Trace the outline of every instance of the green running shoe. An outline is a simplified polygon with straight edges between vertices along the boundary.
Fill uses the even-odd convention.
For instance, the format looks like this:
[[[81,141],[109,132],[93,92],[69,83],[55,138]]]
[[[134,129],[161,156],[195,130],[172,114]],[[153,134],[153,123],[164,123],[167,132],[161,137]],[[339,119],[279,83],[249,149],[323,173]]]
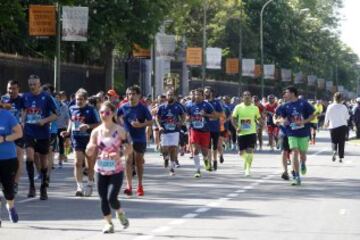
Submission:
[[[124,229],[128,228],[129,226],[129,221],[124,212],[120,213],[117,213],[117,217],[119,220]]]
[[[201,176],[200,170],[198,170],[194,175],[195,178],[200,178]]]

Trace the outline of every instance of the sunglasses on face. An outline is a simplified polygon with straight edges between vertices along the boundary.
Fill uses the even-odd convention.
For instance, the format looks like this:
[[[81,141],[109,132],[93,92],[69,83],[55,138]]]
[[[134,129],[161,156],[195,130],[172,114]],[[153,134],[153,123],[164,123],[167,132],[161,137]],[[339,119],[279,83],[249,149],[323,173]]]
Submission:
[[[111,113],[111,111],[100,111],[100,114],[105,116],[109,116]]]

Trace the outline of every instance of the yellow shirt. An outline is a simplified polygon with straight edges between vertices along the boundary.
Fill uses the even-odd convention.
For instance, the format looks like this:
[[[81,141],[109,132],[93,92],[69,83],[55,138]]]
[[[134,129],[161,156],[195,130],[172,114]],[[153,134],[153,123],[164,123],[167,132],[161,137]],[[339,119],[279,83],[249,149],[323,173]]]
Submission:
[[[314,104],[313,106],[315,110],[314,112],[315,116],[315,118],[310,122],[313,123],[318,123],[320,114],[323,112],[323,108],[322,104]]]
[[[240,136],[252,134],[256,134],[256,120],[260,118],[260,114],[259,109],[258,107],[252,104],[247,106],[243,103],[242,103],[238,105],[237,105],[233,111],[232,116],[232,117],[236,118],[238,122],[238,126],[240,129],[240,133],[237,134]]]

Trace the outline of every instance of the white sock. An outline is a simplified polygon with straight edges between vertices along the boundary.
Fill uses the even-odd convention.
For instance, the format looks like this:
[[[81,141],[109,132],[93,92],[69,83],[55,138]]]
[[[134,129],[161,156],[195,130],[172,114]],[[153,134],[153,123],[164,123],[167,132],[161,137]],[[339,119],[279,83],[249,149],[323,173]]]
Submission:
[[[77,190],[83,190],[83,183],[81,182],[77,182]]]
[[[200,170],[200,159],[199,155],[194,155],[194,157],[193,157],[196,170]]]

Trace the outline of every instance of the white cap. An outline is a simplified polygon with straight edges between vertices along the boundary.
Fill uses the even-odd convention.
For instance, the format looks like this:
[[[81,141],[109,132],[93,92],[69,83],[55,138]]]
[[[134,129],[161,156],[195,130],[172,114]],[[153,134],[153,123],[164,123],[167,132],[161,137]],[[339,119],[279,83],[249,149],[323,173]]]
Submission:
[[[356,97],[356,102],[360,102],[360,97],[358,97],[357,99]]]

